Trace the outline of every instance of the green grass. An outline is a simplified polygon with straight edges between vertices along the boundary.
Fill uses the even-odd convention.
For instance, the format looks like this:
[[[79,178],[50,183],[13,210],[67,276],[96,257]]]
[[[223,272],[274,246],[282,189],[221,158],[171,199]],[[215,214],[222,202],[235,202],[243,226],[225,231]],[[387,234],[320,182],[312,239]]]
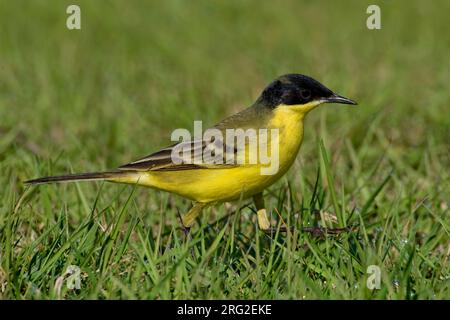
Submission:
[[[324,1],[287,1],[282,5],[266,1],[219,1],[216,5],[205,1],[130,2],[108,1],[77,1],[82,10],[82,31],[70,31],[65,28],[65,8],[74,1],[1,1],[0,8],[0,299],[173,299],[191,298],[258,299],[450,299],[450,239],[449,74],[448,0],[431,6],[422,1],[350,1],[346,6]],[[258,231],[253,206],[247,201],[225,204],[208,209],[191,232],[192,239],[186,242],[177,215],[189,210],[190,202],[162,192],[107,183],[52,185],[26,189],[21,181],[38,176],[113,168],[169,144],[170,131],[178,127],[192,128],[193,121],[201,119],[207,126],[251,104],[262,88],[272,79],[288,71],[309,74],[336,91],[359,102],[358,108],[330,105],[317,109],[306,118],[305,139],[296,163],[283,179],[266,191],[266,201],[275,224],[284,221],[298,230],[310,226],[357,226],[356,231],[322,239],[298,231],[270,236]],[[370,31],[365,26],[367,5],[378,2],[382,11],[382,30]],[[81,267],[81,290],[69,289],[61,280],[69,264]],[[381,268],[381,289],[372,291],[366,287],[367,267],[374,264]]]

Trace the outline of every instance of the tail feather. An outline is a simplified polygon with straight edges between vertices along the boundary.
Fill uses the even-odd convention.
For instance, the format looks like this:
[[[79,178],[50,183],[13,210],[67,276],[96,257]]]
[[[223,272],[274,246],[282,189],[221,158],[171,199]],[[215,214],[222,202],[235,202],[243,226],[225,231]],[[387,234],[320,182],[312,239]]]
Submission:
[[[123,177],[128,176],[134,172],[130,171],[124,171],[119,171],[97,172],[89,173],[69,174],[65,175],[57,176],[44,177],[36,179],[30,180],[23,182],[26,184],[32,185],[36,185],[50,183],[70,182],[77,181],[88,181],[103,180],[107,180],[111,179],[112,180]]]

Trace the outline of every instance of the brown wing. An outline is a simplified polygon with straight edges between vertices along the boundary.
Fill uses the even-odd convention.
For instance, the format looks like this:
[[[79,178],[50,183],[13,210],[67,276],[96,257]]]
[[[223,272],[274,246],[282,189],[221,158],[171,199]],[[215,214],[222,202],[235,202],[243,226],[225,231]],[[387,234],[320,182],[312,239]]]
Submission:
[[[234,165],[226,163],[226,152],[232,152],[237,153],[237,150],[233,148],[227,148],[220,139],[212,142],[198,141],[193,141],[181,142],[162,149],[150,155],[119,167],[119,169],[124,170],[149,171],[167,171],[190,170],[205,168],[218,168],[233,167]],[[222,163],[216,163],[212,159],[202,158],[198,161],[194,161],[199,154],[204,156],[204,152],[207,148],[211,149],[214,154],[222,158]],[[181,156],[179,155],[182,149]],[[211,155],[211,152],[206,153]]]
[[[190,141],[177,143],[136,161],[124,165],[118,168],[123,170],[152,171],[165,171],[188,170],[204,168],[208,168],[212,169],[216,168],[233,167],[236,165],[226,163],[226,153],[233,153],[236,158],[241,150],[233,146],[226,146],[223,141],[217,140],[212,146],[210,142],[200,141]],[[250,107],[221,121],[213,127],[223,132],[229,128],[240,128],[245,129],[257,127],[266,128],[267,119],[272,114],[264,108],[260,109],[254,109],[254,107]],[[201,148],[202,153],[207,148],[212,148],[217,149],[217,152],[222,154],[223,158],[221,164],[214,163],[198,164],[193,161],[194,154]],[[191,152],[188,152],[187,159],[183,159],[182,163],[173,163],[173,148],[185,146],[187,144]]]

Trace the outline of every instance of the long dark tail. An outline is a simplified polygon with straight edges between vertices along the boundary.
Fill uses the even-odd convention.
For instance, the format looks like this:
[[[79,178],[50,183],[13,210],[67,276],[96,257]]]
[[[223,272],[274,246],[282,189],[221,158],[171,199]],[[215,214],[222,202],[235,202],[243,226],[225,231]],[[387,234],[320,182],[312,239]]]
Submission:
[[[130,171],[121,170],[119,171],[97,172],[90,173],[70,174],[58,176],[44,177],[36,179],[30,180],[23,182],[26,184],[32,185],[36,185],[50,183],[68,182],[79,181],[84,181],[107,180],[118,180],[136,175],[136,172]]]

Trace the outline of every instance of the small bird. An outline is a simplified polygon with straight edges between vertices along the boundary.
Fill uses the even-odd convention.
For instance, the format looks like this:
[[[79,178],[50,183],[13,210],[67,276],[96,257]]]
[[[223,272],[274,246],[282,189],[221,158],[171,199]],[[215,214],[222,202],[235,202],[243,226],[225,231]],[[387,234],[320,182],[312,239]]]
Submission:
[[[177,143],[145,157],[119,167],[111,171],[75,174],[38,178],[24,183],[34,185],[57,182],[104,180],[119,183],[134,184],[166,191],[179,195],[193,201],[193,206],[181,219],[183,227],[187,230],[191,227],[196,219],[206,207],[217,203],[252,198],[256,207],[259,228],[267,232],[272,230],[263,199],[263,190],[270,186],[286,173],[293,163],[299,151],[303,138],[303,122],[306,115],[313,109],[324,103],[334,103],[356,105],[356,102],[335,93],[311,77],[300,74],[287,74],[277,78],[266,87],[252,106],[223,120],[212,128],[224,134],[230,129],[255,130],[266,129],[277,130],[277,139],[266,140],[266,146],[276,142],[279,144],[277,157],[278,165],[276,172],[272,174],[262,174],[260,169],[266,165],[260,162],[252,163],[230,163],[226,161],[202,163],[197,161],[174,161],[174,149],[182,145],[190,159],[196,148],[202,151],[211,146],[211,141],[186,141]],[[225,142],[223,157],[231,152],[238,158],[250,159],[249,141],[245,140],[244,147],[228,147]]]

